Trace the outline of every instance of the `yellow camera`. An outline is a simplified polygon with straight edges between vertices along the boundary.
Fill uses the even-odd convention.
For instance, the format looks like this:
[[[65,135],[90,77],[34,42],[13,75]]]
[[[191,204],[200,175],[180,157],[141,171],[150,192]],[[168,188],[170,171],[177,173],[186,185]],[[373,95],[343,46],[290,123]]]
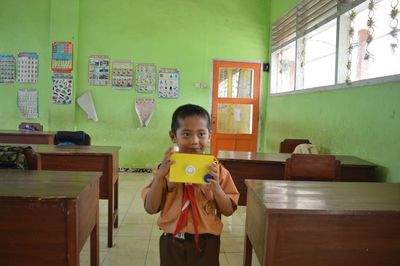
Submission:
[[[169,178],[169,182],[188,183],[205,184],[204,177],[206,176],[209,167],[212,163],[214,159],[214,156],[210,155],[191,154],[181,153],[173,153],[170,158],[176,162],[171,165],[170,169]]]

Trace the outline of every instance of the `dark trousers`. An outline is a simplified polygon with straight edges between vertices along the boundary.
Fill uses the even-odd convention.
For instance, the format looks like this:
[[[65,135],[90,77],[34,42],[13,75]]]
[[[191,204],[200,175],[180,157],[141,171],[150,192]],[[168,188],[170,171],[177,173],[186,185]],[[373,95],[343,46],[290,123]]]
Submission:
[[[163,266],[219,266],[220,238],[220,236],[211,235],[211,234],[200,235],[199,245],[200,243],[200,250],[196,247],[194,238],[184,239],[179,239],[170,234],[161,234],[159,245],[160,251],[160,265]]]

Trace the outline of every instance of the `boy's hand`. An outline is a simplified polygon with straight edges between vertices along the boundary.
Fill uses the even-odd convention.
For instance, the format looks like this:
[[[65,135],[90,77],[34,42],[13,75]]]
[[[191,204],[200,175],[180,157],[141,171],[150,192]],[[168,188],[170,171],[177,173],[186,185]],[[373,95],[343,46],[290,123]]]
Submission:
[[[170,158],[173,152],[173,147],[169,147],[164,154],[164,157],[162,162],[159,167],[156,175],[158,176],[156,177],[161,179],[165,177],[169,172],[171,164],[175,163]]]
[[[212,176],[212,178],[208,179],[208,181],[210,184],[211,188],[214,193],[218,193],[223,192],[219,182],[219,166],[217,161],[215,159],[210,166],[208,170],[208,174]]]

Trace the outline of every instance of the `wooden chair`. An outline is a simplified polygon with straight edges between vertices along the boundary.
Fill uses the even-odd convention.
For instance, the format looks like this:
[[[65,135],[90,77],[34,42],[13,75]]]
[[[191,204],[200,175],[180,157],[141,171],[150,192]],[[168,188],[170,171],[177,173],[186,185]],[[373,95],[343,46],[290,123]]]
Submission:
[[[18,127],[20,131],[21,130],[36,131],[43,131],[43,126],[39,123],[33,123],[24,122],[20,123]]]
[[[279,152],[282,153],[292,153],[296,147],[297,145],[305,143],[306,144],[311,144],[311,142],[307,139],[284,139],[280,144],[280,148]]]
[[[285,180],[296,180],[319,181],[339,181],[340,177],[340,161],[336,160],[335,156],[329,155],[302,154],[292,154],[292,156],[287,159],[285,169]]]
[[[32,170],[39,170],[41,169],[40,156],[39,154],[35,152],[32,148],[28,148],[30,149],[25,149],[24,154],[26,162],[27,168],[27,169]]]

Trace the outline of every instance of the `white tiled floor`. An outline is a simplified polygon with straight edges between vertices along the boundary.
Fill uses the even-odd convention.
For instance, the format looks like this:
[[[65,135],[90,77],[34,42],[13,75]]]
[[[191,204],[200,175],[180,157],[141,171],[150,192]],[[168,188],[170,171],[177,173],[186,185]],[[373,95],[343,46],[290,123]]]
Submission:
[[[159,261],[158,240],[161,233],[156,223],[157,215],[150,215],[145,212],[143,208],[143,204],[140,194],[141,189],[149,182],[151,175],[139,173],[120,173],[119,217],[119,227],[114,230],[114,248],[107,248],[107,201],[101,200],[100,203],[100,266],[155,266],[159,265]],[[237,211],[230,217],[223,217],[224,228],[221,237],[220,266],[236,266],[243,265],[244,229],[246,207],[239,207]],[[90,265],[89,240],[82,251],[80,257],[81,265],[85,266]],[[253,266],[260,265],[253,252]]]

